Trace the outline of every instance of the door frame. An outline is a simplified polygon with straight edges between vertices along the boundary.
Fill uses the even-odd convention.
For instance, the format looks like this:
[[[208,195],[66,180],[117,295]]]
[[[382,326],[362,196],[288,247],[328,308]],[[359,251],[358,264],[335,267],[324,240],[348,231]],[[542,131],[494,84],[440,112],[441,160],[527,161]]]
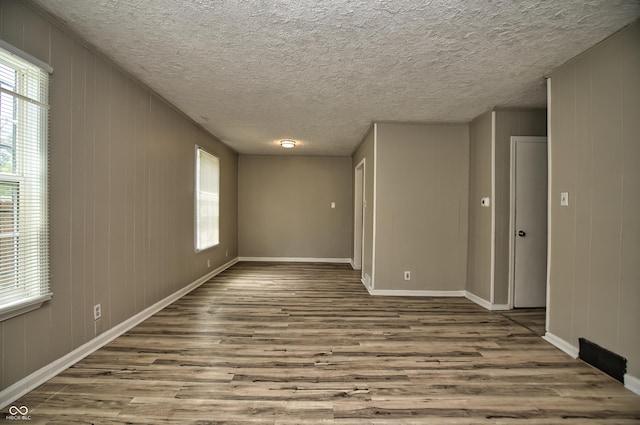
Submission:
[[[541,143],[543,139],[548,148],[548,137],[544,136],[510,136],[510,195],[509,218],[509,259],[508,304],[508,309],[514,309],[515,285],[515,215],[516,187],[515,183],[516,171],[516,150],[515,146],[518,141]],[[549,222],[547,219],[547,234],[548,236]],[[548,161],[547,157],[547,169],[549,170]],[[547,297],[547,307],[548,305],[548,296]],[[549,191],[547,185],[547,192]],[[548,295],[548,287],[547,294]]]
[[[364,158],[354,167],[354,233],[353,256],[352,267],[356,270],[361,270],[362,277],[364,274],[364,251],[365,229],[365,220],[366,198],[365,194],[366,178],[366,158]],[[360,196],[357,195],[360,191]],[[362,176],[359,178],[359,174]]]

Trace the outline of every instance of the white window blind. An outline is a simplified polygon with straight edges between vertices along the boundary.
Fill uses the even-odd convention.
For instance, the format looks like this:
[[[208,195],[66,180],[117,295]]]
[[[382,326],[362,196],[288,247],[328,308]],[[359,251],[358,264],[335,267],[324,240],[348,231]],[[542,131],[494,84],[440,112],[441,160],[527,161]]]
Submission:
[[[49,74],[46,70],[19,56],[14,49],[10,52],[3,43],[0,47],[0,320],[4,320],[37,307],[51,297],[49,282],[48,173],[48,94]]]
[[[196,226],[195,235],[195,239],[196,251],[201,251],[216,245],[219,243],[219,186],[220,180],[219,159],[199,147],[196,147],[196,183],[195,222]]]

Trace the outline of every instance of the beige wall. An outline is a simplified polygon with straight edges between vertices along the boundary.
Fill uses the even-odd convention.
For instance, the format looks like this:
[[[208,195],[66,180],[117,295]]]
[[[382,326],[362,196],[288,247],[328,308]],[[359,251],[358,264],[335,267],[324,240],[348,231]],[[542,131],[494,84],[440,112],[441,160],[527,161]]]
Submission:
[[[375,163],[375,151],[374,147],[375,141],[375,125],[374,125],[354,154],[352,158],[352,167],[354,175],[353,179],[355,182],[355,169],[364,159],[365,163],[365,193],[364,230],[363,252],[362,265],[362,276],[366,279],[370,279],[373,275],[373,214],[375,206],[374,187]]]
[[[550,134],[551,165],[550,278],[549,332],[577,347],[579,337],[584,337],[627,358],[629,374],[640,378],[640,307],[640,104],[640,22],[631,26],[552,73],[550,104],[551,111]],[[560,207],[560,192],[569,192],[569,207]]]
[[[467,273],[467,284],[466,289],[473,294],[488,301],[491,299],[491,273],[492,215],[493,204],[492,185],[492,112],[488,111],[475,119],[469,124],[469,218]],[[491,197],[490,207],[481,207],[480,203],[481,197]]]
[[[495,113],[495,190],[494,198],[495,218],[495,258],[494,281],[494,304],[508,304],[509,270],[509,246],[510,198],[510,174],[511,136],[547,136],[547,128],[546,109],[502,109],[496,108]]]
[[[241,155],[239,161],[239,251],[241,257],[290,257],[351,259],[353,211],[351,157],[318,157]],[[330,207],[331,201],[336,203],[335,210]]]
[[[464,290],[466,279],[467,237],[468,217],[468,126],[464,124],[408,124],[378,123],[377,127],[376,190],[375,290]],[[402,279],[404,270],[412,271],[412,278],[409,282]]]
[[[507,109],[497,108],[479,116],[470,123],[469,237],[467,283],[467,290],[485,300],[497,305],[508,305],[509,271],[510,174],[510,136],[546,136],[546,109]],[[492,212],[495,208],[495,257],[491,258],[492,231]],[[480,207],[480,197],[491,197],[491,206],[487,208]],[[495,169],[495,194],[492,187],[492,165]],[[491,268],[494,261],[493,293],[492,295]]]
[[[1,352],[0,385],[3,389],[94,338],[93,304],[102,303],[101,328],[105,331],[237,256],[237,154],[203,131],[101,56],[96,54],[18,1],[1,1],[0,6],[0,38],[52,65],[54,70],[50,88],[51,111],[50,152],[51,283],[54,297],[41,308],[0,323]],[[194,254],[194,148],[196,144],[205,147],[221,159],[221,243],[219,247]],[[211,259],[212,268],[207,268],[206,260]]]

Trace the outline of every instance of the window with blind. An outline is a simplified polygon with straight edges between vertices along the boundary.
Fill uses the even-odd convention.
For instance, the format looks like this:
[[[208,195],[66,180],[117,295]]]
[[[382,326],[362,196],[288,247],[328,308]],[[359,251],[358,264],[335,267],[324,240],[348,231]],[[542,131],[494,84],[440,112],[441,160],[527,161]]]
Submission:
[[[49,285],[48,188],[48,88],[50,68],[3,42],[0,45],[0,320],[4,320],[38,307],[52,296]]]
[[[196,185],[195,192],[196,196],[195,205],[195,245],[196,253],[219,244],[219,186],[220,180],[219,159],[199,147],[196,147],[196,174],[195,179]]]

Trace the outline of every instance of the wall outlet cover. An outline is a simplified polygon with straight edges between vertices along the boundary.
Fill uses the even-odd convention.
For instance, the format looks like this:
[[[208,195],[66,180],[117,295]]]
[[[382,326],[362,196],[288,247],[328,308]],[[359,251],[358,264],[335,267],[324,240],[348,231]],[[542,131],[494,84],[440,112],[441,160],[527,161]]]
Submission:
[[[94,320],[99,320],[101,317],[101,304],[98,304],[94,305]]]

